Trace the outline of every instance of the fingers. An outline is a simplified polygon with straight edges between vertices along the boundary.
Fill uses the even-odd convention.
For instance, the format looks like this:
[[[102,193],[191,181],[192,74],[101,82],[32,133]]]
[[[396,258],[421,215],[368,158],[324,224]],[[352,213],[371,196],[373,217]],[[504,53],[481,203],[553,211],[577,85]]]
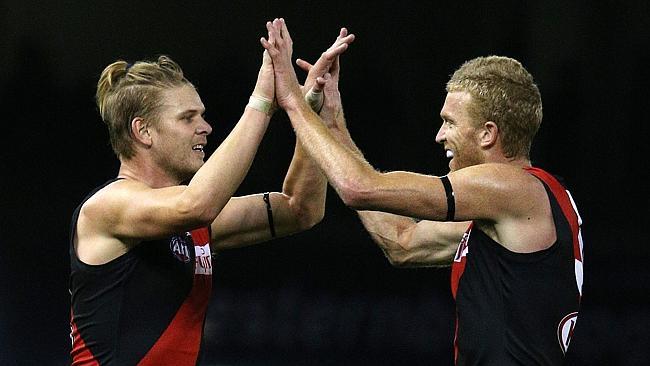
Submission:
[[[274,49],[275,39],[275,34],[273,26],[271,22],[266,22],[266,26],[268,35],[268,40],[263,37],[260,38],[260,42],[265,49],[265,50],[270,51],[273,47]]]
[[[296,59],[296,64],[303,70],[307,72],[309,72],[313,65],[306,61],[301,59]]]
[[[280,34],[283,39],[291,44],[292,44],[292,39],[286,25],[286,21],[282,18],[278,18],[280,19],[276,19],[280,24]]]
[[[322,92],[329,78],[329,74],[326,74],[322,77],[318,77],[317,76],[315,85],[312,88],[313,91],[317,93]]]

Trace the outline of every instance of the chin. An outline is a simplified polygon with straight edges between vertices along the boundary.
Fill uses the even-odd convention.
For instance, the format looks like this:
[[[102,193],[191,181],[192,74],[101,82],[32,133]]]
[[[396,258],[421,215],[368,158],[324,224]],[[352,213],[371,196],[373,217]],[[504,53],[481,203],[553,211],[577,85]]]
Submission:
[[[456,170],[457,170],[457,168],[453,161],[454,160],[451,160],[448,165],[450,173],[451,172],[452,172]]]

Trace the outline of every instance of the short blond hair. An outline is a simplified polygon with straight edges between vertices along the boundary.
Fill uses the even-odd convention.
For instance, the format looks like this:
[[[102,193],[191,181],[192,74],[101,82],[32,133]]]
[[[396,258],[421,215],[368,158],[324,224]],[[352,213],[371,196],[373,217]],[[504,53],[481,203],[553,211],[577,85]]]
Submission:
[[[161,94],[163,90],[191,84],[184,76],[180,66],[169,57],[164,55],[158,57],[156,61],[138,61],[132,65],[123,60],[119,60],[108,65],[102,72],[97,85],[96,100],[101,117],[108,127],[111,145],[116,156],[128,159],[134,155],[133,140],[131,129],[131,122],[134,118],[139,117],[155,121],[162,102]]]
[[[502,138],[502,146],[506,157],[529,157],[532,141],[542,121],[542,104],[540,92],[531,75],[522,65],[519,61],[511,58],[498,56],[488,56],[475,58],[466,62],[454,72],[446,87],[447,92],[467,92],[471,95],[473,103],[469,107],[470,114],[477,124],[481,124],[486,121],[492,121],[497,124]]]

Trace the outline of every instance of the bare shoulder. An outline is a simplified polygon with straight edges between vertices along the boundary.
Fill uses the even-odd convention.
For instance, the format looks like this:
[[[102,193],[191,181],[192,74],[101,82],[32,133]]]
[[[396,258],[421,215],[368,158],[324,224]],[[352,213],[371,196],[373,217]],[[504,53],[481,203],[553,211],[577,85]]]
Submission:
[[[495,163],[487,163],[468,167],[449,174],[451,180],[462,184],[466,184],[474,186],[482,186],[489,189],[497,191],[503,191],[509,194],[516,194],[517,192],[528,193],[544,188],[540,181],[521,167],[507,164]]]
[[[132,198],[133,193],[151,189],[143,183],[131,180],[122,179],[111,183],[100,189],[83,204],[80,211],[80,216],[85,216],[104,220],[109,219],[113,210],[128,203]]]
[[[548,196],[542,182],[521,167],[504,164],[484,164],[473,169],[478,175],[489,181],[492,186],[491,193],[497,192],[498,200],[493,199],[489,210],[492,214],[486,216],[490,220],[481,220],[477,222],[480,228],[494,240],[510,250],[517,252],[531,252],[548,248],[555,240],[555,231]]]
[[[82,205],[78,218],[74,240],[78,258],[85,263],[95,265],[103,264],[127,252],[132,242],[120,239],[113,234],[111,229],[116,223],[116,212],[125,205],[129,204],[129,193],[135,191],[149,188],[142,183],[131,181],[120,180],[107,185],[99,190]]]
[[[515,183],[523,183],[535,181],[534,177],[525,171],[522,167],[509,164],[497,163],[485,163],[483,164],[473,165],[459,170],[450,174],[450,176],[457,176],[463,178],[479,179],[481,181],[487,181],[509,185]],[[533,177],[533,181],[529,179]]]
[[[520,166],[495,163],[489,163],[467,167],[449,174],[449,178],[452,184],[457,202],[457,212],[459,218],[469,220],[485,220],[496,222],[506,218],[515,218],[528,214],[533,207],[547,200],[544,188],[541,182]]]

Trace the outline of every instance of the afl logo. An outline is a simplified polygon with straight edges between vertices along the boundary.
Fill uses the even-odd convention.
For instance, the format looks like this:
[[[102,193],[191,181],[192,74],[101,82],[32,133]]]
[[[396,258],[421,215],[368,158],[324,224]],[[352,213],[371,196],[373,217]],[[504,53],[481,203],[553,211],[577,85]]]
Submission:
[[[190,233],[186,233],[182,235],[175,235],[171,237],[170,242],[170,249],[175,257],[175,258],[184,263],[188,263],[191,259],[188,247],[188,242],[190,241],[191,237]]]
[[[459,243],[454,259],[455,262],[461,262],[461,261],[468,253],[468,241],[471,234],[472,226],[474,225],[470,225],[470,226],[464,234]]]
[[[557,331],[558,335],[558,340],[563,353],[566,353],[570,342],[573,335],[578,313],[576,311],[565,316],[559,323]]]

